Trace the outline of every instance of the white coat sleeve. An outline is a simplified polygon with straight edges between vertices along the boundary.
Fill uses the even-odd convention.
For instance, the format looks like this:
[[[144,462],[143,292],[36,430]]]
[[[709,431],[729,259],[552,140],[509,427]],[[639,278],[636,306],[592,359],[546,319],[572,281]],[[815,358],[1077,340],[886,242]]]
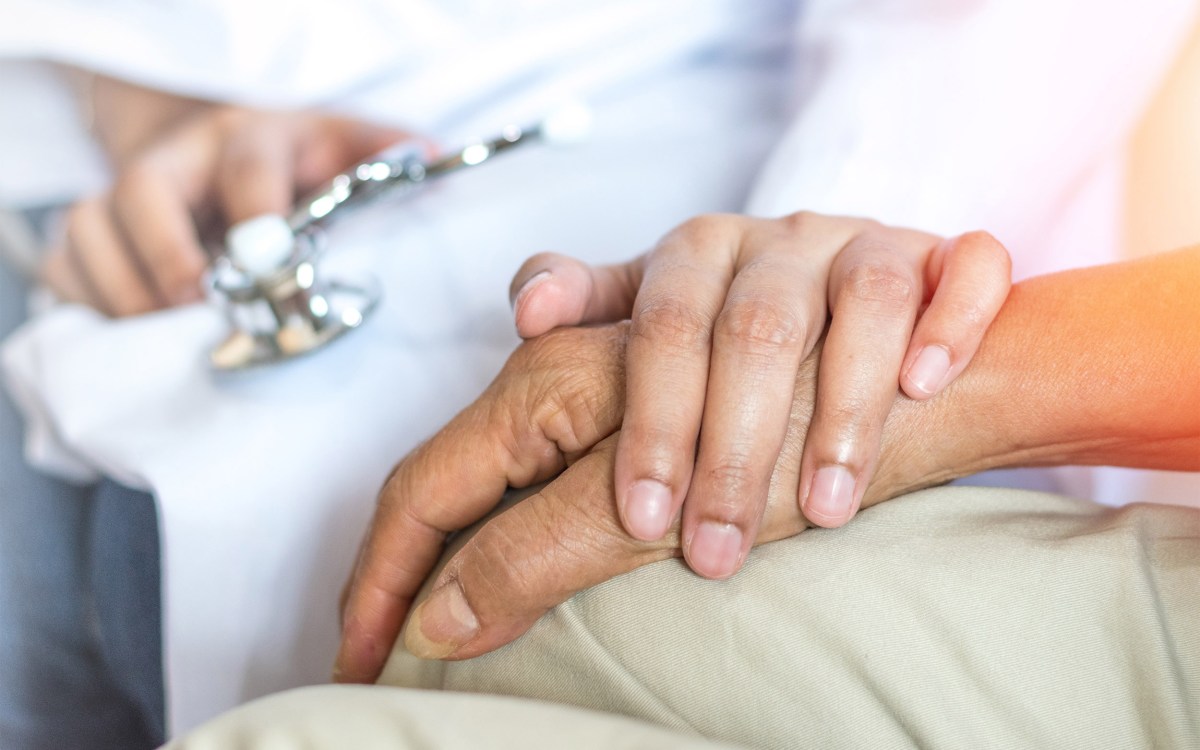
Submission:
[[[292,0],[285,4],[255,0],[173,0],[169,2],[140,2],[136,0],[11,0],[5,10],[6,20],[0,24],[0,58],[42,59],[82,67],[154,87],[203,97],[255,101],[265,105],[294,106],[327,101],[411,66],[434,50],[456,42],[462,29],[430,0]]]

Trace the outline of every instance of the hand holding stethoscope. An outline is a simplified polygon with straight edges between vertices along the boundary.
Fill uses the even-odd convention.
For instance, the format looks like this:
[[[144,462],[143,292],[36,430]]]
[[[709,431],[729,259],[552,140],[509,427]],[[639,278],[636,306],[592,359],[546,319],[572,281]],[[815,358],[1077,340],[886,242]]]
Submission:
[[[318,113],[282,113],[208,104],[192,106],[181,118],[162,115],[181,110],[178,97],[111,81],[95,94],[121,100],[110,105],[96,101],[96,116],[111,112],[111,122],[96,121],[95,127],[111,147],[116,175],[112,188],[101,195],[81,200],[69,210],[63,239],[51,250],[42,268],[42,278],[62,300],[89,305],[113,317],[134,315],[203,300],[202,280],[210,262],[205,242],[223,236],[225,227],[258,215],[290,212],[297,196],[309,192],[347,166],[398,141],[414,138],[407,132]],[[128,134],[146,120],[165,124],[158,132]]]
[[[300,202],[289,217],[270,212],[235,224],[228,232],[225,252],[214,260],[210,287],[226,305],[232,329],[227,339],[212,351],[211,363],[217,370],[238,370],[281,362],[310,353],[361,325],[375,309],[381,295],[372,278],[356,281],[334,278],[321,271],[326,226],[350,211],[382,195],[405,196],[431,181],[486,162],[495,156],[531,142],[558,144],[577,142],[587,136],[591,121],[590,111],[580,104],[567,104],[529,127],[508,126],[492,138],[476,140],[433,157],[409,141],[374,155],[334,177]]]

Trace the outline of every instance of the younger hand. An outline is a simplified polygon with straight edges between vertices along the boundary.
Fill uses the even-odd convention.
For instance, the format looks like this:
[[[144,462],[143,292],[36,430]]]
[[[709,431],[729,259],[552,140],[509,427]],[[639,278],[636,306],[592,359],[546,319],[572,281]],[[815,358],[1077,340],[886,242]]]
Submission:
[[[210,105],[147,144],[121,165],[113,188],[104,195],[81,201],[70,209],[64,241],[50,253],[43,267],[43,279],[63,300],[90,305],[112,316],[128,316],[197,301],[202,298],[200,280],[209,261],[202,245],[203,233],[221,233],[231,224],[266,213],[288,213],[297,195],[312,189],[347,166],[408,136],[405,132],[316,113],[280,113]]]
[[[696,573],[722,579],[739,570],[757,534],[767,500],[770,479],[785,438],[797,371],[831,320],[821,360],[815,414],[806,438],[797,499],[808,521],[827,528],[843,525],[857,512],[878,461],[882,426],[900,387],[911,399],[928,399],[946,387],[967,366],[1010,288],[1010,262],[1006,250],[988,234],[974,233],[947,240],[919,231],[889,227],[870,221],[801,213],[774,220],[722,215],[694,218],[667,235],[652,251],[627,264],[595,268],[563,256],[544,254],[527,260],[512,282],[512,297],[519,334],[530,339],[558,326],[632,319],[627,368],[627,403],[615,460],[615,492],[622,525],[636,540],[660,540],[682,510],[683,554]]]

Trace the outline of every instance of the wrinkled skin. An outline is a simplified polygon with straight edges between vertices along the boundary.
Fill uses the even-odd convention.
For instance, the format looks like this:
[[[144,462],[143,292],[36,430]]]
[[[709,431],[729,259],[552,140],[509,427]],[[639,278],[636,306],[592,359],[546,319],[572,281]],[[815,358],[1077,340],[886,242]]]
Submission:
[[[522,635],[544,612],[582,589],[651,562],[681,555],[678,525],[660,540],[640,541],[626,534],[614,504],[612,478],[624,400],[624,363],[630,328],[629,323],[593,328],[559,329],[521,346],[482,397],[398,465],[386,484],[347,599],[337,679],[353,683],[374,680],[421,586],[436,563],[448,534],[476,522],[496,506],[509,486],[524,487],[553,479],[544,488],[487,522],[446,565],[432,585],[433,595],[417,609],[404,637],[411,651],[427,658],[467,658],[492,650]],[[765,513],[756,544],[793,536],[808,525],[797,504],[800,458],[813,407],[820,348],[800,367],[787,434],[772,476]],[[900,443],[885,440],[885,453],[865,503],[869,504],[928,483]],[[905,399],[888,424],[915,423],[923,404]]]

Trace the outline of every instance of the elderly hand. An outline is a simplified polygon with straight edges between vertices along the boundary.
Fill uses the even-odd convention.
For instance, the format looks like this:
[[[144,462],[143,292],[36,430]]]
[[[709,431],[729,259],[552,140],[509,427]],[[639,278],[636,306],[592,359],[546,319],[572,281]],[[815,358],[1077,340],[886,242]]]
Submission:
[[[371,681],[377,676],[417,594],[435,564],[447,534],[479,520],[499,502],[507,486],[527,486],[564,472],[539,492],[492,518],[451,559],[431,583],[431,596],[414,611],[406,632],[406,644],[419,656],[458,659],[480,654],[515,639],[549,608],[580,589],[677,552],[677,532],[653,543],[633,540],[623,531],[613,503],[612,470],[622,413],[626,324],[615,327],[559,330],[521,346],[488,392],[430,441],[400,463],[385,487],[344,608],[344,634],[337,665],[341,681]],[[1126,264],[1076,270],[1026,281],[1013,290],[968,371],[941,398],[920,402],[896,396],[883,427],[880,460],[864,495],[864,505],[983,470],[1005,466],[1103,464],[1200,471],[1200,391],[1194,379],[1200,363],[1200,253],[1199,249]],[[757,541],[781,538],[804,528],[796,504],[800,455],[826,350],[801,362],[781,452],[774,461],[765,515]]]
[[[900,387],[914,400],[928,399],[946,387],[969,363],[1010,288],[1010,260],[1003,246],[981,232],[947,240],[917,231],[886,227],[874,222],[801,213],[772,221],[732,215],[694,218],[666,236],[654,250],[626,265],[594,268],[560,255],[538,255],[526,262],[513,281],[512,296],[519,334],[530,339],[558,326],[633,318],[628,355],[626,410],[616,449],[614,484],[622,526],[637,540],[661,540],[682,509],[683,552],[693,570],[710,578],[725,578],[739,570],[756,536],[769,496],[774,469],[786,436],[796,374],[831,320],[821,362],[814,418],[807,435],[797,492],[802,511],[813,524],[834,528],[854,517],[877,465],[882,427]]]
[[[560,475],[535,494],[487,522],[437,576],[431,597],[414,612],[405,640],[414,654],[428,658],[468,658],[496,648],[520,636],[547,610],[579,590],[648,563],[679,554],[678,527],[654,542],[631,539],[623,530],[612,498],[612,474],[624,399],[625,353],[629,324],[613,326],[557,330],[520,347],[483,396],[398,465],[386,484],[344,604],[342,644],[334,677],[343,682],[370,682],[376,678],[419,590],[437,562],[447,536],[478,521],[495,508],[508,487],[526,487]],[[813,406],[818,360],[814,354],[799,366],[784,439],[773,455],[764,523],[756,528],[758,543],[795,535],[807,525],[795,501],[799,481],[800,455]],[[869,503],[930,482],[903,442],[893,442],[866,496]],[[922,405],[910,401],[891,412],[890,420],[916,417]]]
[[[62,300],[87,304],[113,316],[128,316],[201,300],[200,280],[209,260],[202,246],[202,235],[265,213],[288,213],[297,195],[312,189],[346,166],[408,136],[403,132],[316,113],[274,113],[234,107],[207,107],[145,144],[120,164],[114,187],[104,195],[81,201],[70,209],[64,241],[50,252],[43,269],[43,279]]]

